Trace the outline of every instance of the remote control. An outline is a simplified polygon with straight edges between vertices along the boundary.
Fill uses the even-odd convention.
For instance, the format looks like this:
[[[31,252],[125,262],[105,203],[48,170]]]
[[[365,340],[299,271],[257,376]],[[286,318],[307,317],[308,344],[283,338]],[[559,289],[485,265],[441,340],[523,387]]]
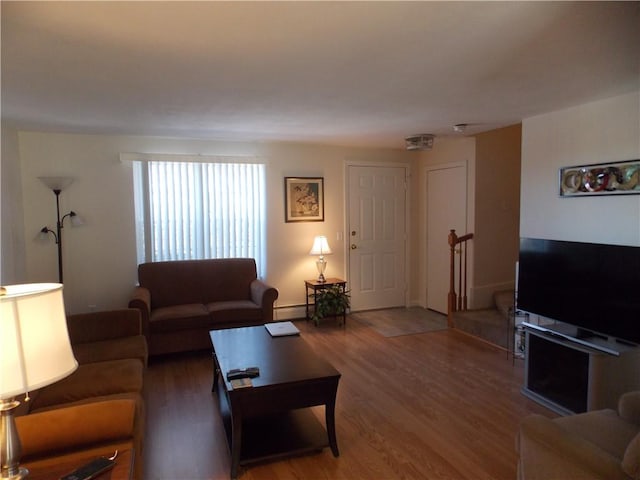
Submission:
[[[60,480],[88,480],[93,479],[102,473],[112,468],[116,465],[116,461],[103,457],[98,457],[68,474],[60,478]]]
[[[233,369],[228,371],[226,376],[228,381],[236,379],[247,378],[253,378],[259,376],[259,367],[250,367],[243,369]]]

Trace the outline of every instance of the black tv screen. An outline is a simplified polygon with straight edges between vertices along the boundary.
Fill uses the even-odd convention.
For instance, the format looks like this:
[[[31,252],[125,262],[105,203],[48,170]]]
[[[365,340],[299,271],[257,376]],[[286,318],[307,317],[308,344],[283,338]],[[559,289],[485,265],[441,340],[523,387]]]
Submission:
[[[517,305],[519,309],[573,325],[588,333],[600,334],[640,344],[640,247],[562,241],[527,238],[521,238],[518,270]]]

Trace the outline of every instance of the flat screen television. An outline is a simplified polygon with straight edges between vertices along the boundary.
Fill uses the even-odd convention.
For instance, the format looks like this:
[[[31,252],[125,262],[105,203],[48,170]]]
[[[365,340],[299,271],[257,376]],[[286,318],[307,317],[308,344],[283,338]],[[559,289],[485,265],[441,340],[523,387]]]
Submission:
[[[521,238],[519,258],[517,292],[517,309],[573,325],[577,327],[577,335],[584,337],[602,335],[640,345],[640,247],[575,242],[528,238]]]

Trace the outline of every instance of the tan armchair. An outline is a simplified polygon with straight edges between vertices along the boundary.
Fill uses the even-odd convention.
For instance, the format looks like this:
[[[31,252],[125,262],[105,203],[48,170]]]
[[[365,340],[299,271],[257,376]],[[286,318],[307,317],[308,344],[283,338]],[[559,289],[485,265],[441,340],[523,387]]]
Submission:
[[[583,480],[594,479],[640,479],[640,391],[625,394],[620,398],[617,411],[610,409],[599,410],[553,419],[537,415],[528,416],[522,421],[516,441],[516,447],[519,455],[518,466],[518,480],[577,479]]]

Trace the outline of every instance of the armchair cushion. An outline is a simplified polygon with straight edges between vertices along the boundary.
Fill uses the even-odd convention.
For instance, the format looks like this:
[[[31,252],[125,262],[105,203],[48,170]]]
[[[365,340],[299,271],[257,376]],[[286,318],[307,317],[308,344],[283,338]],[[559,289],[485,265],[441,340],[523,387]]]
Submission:
[[[521,424],[517,445],[519,453],[519,460],[518,471],[520,479],[537,480],[556,478],[585,480],[589,479],[628,480],[620,465],[620,460],[587,440],[562,427],[552,420],[540,415],[529,415]]]
[[[626,450],[623,458],[622,467],[626,474],[635,480],[640,479],[640,433],[638,433],[630,443]]]
[[[632,479],[640,480],[640,423],[636,422],[639,413],[638,404],[640,400],[639,392],[633,392],[622,395],[619,400],[617,412],[611,409],[592,410],[584,413],[551,419],[538,415],[531,415],[522,420],[516,442],[516,446],[519,455],[518,464],[518,479],[523,480],[555,478],[570,479]]]
[[[79,447],[84,448],[97,443],[103,443],[132,438],[134,433],[134,420],[136,408],[136,401],[129,399],[111,399],[113,400],[98,401],[77,406],[58,408],[23,416],[16,418],[16,424],[23,447],[23,461],[43,455],[49,456],[53,453],[71,450]]]
[[[634,391],[623,394],[620,398],[618,406],[619,413],[621,417],[630,422],[640,425],[640,391]]]
[[[617,415],[616,411],[609,409],[604,409],[585,413],[558,418],[553,422],[576,435],[590,442],[619,459],[621,460],[627,447],[633,438],[638,432],[638,427],[634,424],[629,423]]]

